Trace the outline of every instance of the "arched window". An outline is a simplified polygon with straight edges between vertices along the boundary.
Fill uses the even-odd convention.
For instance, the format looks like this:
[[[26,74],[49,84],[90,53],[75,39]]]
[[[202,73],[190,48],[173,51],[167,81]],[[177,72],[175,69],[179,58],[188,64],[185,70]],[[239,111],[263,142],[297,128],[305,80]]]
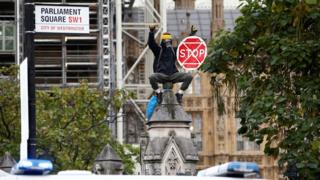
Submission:
[[[259,151],[260,149],[260,145],[259,145],[253,141],[248,141],[250,140],[246,137],[243,137],[243,136],[237,133],[237,151]],[[239,118],[235,118],[237,127],[238,130],[241,126],[240,121],[242,120]]]
[[[202,150],[202,120],[201,113],[199,112],[197,113],[196,114],[195,112],[193,121],[194,126],[195,142],[197,150],[200,151]]]
[[[194,94],[201,94],[201,78],[199,74],[196,74],[194,78]]]

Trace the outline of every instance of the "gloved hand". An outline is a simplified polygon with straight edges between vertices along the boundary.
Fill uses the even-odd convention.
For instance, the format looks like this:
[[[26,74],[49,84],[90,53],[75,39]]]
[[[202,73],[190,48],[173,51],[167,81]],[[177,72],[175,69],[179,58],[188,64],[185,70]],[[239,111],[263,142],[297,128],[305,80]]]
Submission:
[[[156,28],[156,25],[149,25],[150,32],[154,32]]]
[[[191,28],[190,36],[191,35],[195,35],[198,29],[197,30],[196,26],[192,25]]]

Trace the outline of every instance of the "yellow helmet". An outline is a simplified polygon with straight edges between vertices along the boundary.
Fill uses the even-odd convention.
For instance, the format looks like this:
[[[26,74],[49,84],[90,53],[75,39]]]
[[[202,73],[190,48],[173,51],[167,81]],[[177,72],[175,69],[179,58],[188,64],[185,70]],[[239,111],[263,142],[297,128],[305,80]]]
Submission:
[[[172,35],[171,34],[166,32],[167,33],[163,33],[161,37],[161,40],[172,40]]]

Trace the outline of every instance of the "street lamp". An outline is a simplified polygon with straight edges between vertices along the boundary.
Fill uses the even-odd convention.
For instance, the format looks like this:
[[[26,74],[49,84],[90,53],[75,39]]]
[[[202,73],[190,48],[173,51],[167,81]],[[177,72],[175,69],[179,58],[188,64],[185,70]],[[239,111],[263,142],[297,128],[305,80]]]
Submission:
[[[34,49],[34,26],[35,28],[34,19],[34,7],[33,0],[25,0],[24,3],[24,47],[23,45],[24,52],[24,56],[28,61],[28,103],[29,119],[29,123],[28,121],[29,127],[29,137],[27,141],[28,156],[29,160],[31,157],[32,159],[36,158],[36,121],[35,98],[35,74]]]

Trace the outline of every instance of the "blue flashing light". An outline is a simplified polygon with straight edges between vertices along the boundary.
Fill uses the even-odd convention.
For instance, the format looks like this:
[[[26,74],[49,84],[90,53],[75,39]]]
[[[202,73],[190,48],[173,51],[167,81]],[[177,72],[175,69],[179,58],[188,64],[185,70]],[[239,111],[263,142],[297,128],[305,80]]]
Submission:
[[[229,162],[219,165],[213,166],[209,168],[202,170],[198,172],[197,176],[209,176],[216,177],[214,176],[227,177],[237,175],[242,176],[240,175],[252,174],[257,176],[258,178],[260,174],[260,172],[259,167],[257,163],[253,162],[248,162],[232,161],[234,162]]]
[[[228,163],[228,168],[227,168],[229,172],[252,172],[259,173],[259,167],[256,163],[252,162],[235,162],[237,161]]]
[[[31,159],[27,159],[25,160],[21,160],[12,168],[11,173],[11,174],[22,175],[42,175],[47,174],[51,171],[53,170],[53,166],[51,162],[52,161],[46,160]]]

